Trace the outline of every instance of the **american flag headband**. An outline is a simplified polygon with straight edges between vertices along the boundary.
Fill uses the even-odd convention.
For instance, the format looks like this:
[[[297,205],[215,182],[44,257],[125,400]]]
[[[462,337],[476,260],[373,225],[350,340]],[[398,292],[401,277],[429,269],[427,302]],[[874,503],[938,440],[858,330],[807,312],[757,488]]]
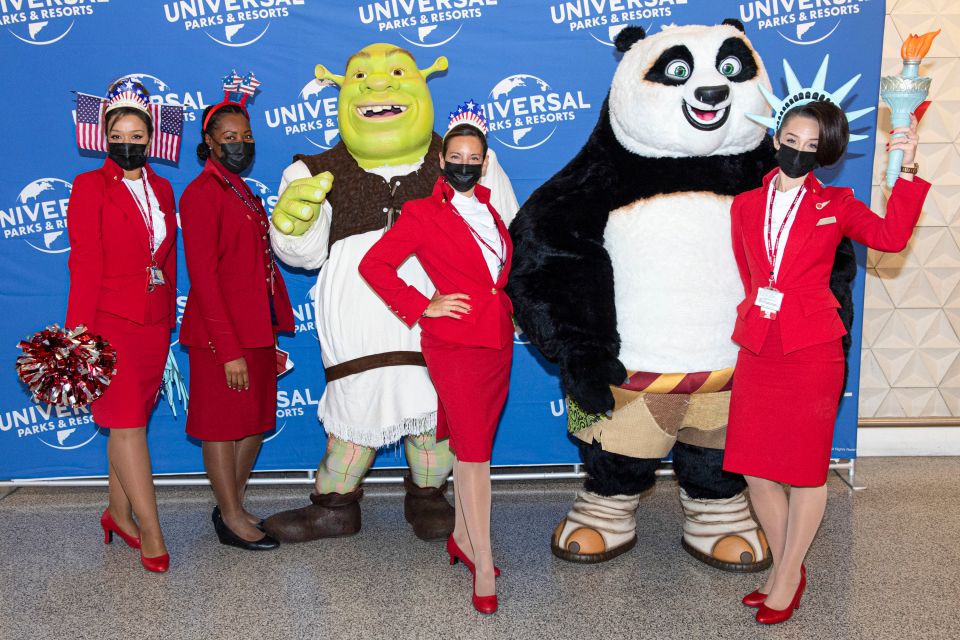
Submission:
[[[465,124],[473,127],[477,129],[486,136],[488,129],[488,121],[484,114],[481,106],[473,100],[469,100],[458,106],[455,111],[450,112],[447,132],[444,135],[457,126]]]
[[[202,130],[206,131],[210,120],[217,111],[226,106],[238,106],[249,120],[249,115],[245,106],[247,101],[257,90],[261,83],[255,77],[251,71],[243,78],[233,70],[223,78],[224,100],[212,107],[203,122]],[[236,95],[236,100],[232,97]]]
[[[122,78],[113,84],[109,89],[104,110],[104,115],[114,109],[123,107],[136,109],[150,115],[148,95],[142,84],[130,78]]]

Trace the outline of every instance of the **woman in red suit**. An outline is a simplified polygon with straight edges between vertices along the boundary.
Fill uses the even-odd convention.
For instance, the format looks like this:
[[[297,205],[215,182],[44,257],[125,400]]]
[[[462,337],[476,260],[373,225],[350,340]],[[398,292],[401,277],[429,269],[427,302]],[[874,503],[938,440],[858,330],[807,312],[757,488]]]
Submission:
[[[774,140],[779,168],[766,175],[762,187],[735,197],[731,211],[733,247],[746,295],[739,307],[733,338],[741,347],[732,394],[723,469],[745,475],[750,488],[751,500],[769,542],[774,564],[766,583],[743,599],[745,605],[759,607],[756,620],[767,625],[787,620],[798,606],[807,580],[803,561],[822,519],[826,501],[826,481],[837,409],[841,396],[845,361],[840,338],[847,332],[836,310],[840,306],[828,287],[837,245],[845,235],[878,251],[900,252],[909,241],[930,184],[916,177],[913,164],[917,143],[916,120],[887,148],[904,150],[904,167],[888,201],[885,219],[876,215],[847,188],[823,186],[811,169],[836,163],[844,153],[849,136],[846,116],[830,102],[814,102],[792,109],[785,116]],[[791,485],[788,498],[780,483]]]
[[[190,375],[190,408],[186,428],[187,434],[202,441],[204,465],[217,502],[212,518],[220,543],[248,550],[276,549],[278,542],[258,529],[260,519],[243,509],[245,488],[265,432],[275,429],[277,381],[276,332],[294,330],[292,309],[283,280],[270,252],[267,215],[262,204],[238,174],[251,165],[255,149],[248,115],[242,104],[226,101],[204,110],[202,140],[196,152],[205,165],[201,173],[186,189],[179,203],[186,261],[191,283],[179,340],[189,347]]]
[[[104,394],[90,405],[95,424],[110,430],[107,448],[109,467],[109,505],[100,518],[107,543],[116,532],[130,547],[140,549],[142,566],[153,572],[165,572],[169,566],[169,558],[160,526],[146,436],[147,424],[157,398],[175,323],[176,261],[176,210],[172,187],[146,163],[148,145],[153,134],[153,122],[147,110],[147,93],[140,84],[124,79],[112,86],[104,118],[104,129],[110,151],[102,168],[76,176],[66,214],[71,250],[69,259],[70,285],[66,325],[72,328],[82,324],[111,343],[117,351],[117,372]]]
[[[443,141],[440,165],[443,172],[430,197],[405,203],[397,223],[371,248],[359,265],[360,274],[409,327],[419,322],[422,330],[421,345],[427,368],[439,398],[437,438],[448,437],[456,458],[454,473],[456,524],[447,546],[452,564],[461,559],[474,575],[473,605],[481,613],[494,613],[497,608],[494,567],[490,538],[491,487],[490,464],[492,442],[507,395],[513,348],[512,303],[504,292],[510,268],[512,248],[509,235],[499,215],[489,203],[490,191],[477,183],[486,167],[486,140],[483,130],[474,124],[457,124],[455,118]],[[397,268],[413,253],[438,289],[431,300],[397,277]]]

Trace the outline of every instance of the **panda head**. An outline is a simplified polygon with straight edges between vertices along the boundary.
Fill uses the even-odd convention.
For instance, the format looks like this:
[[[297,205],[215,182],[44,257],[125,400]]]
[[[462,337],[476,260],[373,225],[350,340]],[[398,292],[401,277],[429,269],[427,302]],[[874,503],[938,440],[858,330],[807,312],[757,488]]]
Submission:
[[[635,154],[651,157],[684,157],[739,154],[754,149],[761,143],[766,130],[744,117],[749,113],[763,113],[770,110],[757,86],[771,87],[761,60],[737,20],[727,20],[722,25],[669,27],[654,36],[646,37],[640,27],[627,27],[617,37],[616,46],[625,53],[615,72],[609,96],[609,115],[614,134],[624,147]]]

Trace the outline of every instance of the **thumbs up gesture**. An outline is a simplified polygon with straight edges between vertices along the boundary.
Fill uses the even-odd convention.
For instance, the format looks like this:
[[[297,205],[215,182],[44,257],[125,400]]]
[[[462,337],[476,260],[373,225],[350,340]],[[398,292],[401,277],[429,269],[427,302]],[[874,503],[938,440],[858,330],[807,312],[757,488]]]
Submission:
[[[276,229],[286,235],[300,236],[308,230],[320,214],[321,206],[332,187],[333,175],[329,172],[324,172],[308,178],[297,179],[291,182],[284,191],[276,205],[272,214],[272,222]]]

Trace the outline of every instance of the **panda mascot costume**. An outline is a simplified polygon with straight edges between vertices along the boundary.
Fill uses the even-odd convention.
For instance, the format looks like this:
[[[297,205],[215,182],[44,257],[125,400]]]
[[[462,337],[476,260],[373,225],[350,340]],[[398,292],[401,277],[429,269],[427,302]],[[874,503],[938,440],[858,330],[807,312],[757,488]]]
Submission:
[[[726,20],[722,25],[669,27],[649,38],[641,27],[624,28],[614,42],[622,56],[593,134],[575,158],[529,197],[510,228],[515,248],[509,293],[515,304],[518,324],[548,359],[558,363],[567,398],[569,426],[588,476],[572,507],[553,532],[552,549],[557,557],[576,562],[603,562],[631,549],[636,541],[636,513],[642,492],[652,487],[661,458],[672,453],[684,517],[682,545],[693,557],[722,570],[749,572],[767,568],[772,560],[764,536],[749,510],[743,477],[721,471],[731,385],[738,347],[731,339],[737,305],[745,296],[731,245],[730,208],[733,196],[756,187],[775,164],[771,136],[745,116],[770,112],[759,89],[771,87],[763,63],[737,20]],[[831,286],[843,306],[841,314],[848,328],[853,317],[850,283],[857,269],[851,243],[846,239],[840,246]]]

